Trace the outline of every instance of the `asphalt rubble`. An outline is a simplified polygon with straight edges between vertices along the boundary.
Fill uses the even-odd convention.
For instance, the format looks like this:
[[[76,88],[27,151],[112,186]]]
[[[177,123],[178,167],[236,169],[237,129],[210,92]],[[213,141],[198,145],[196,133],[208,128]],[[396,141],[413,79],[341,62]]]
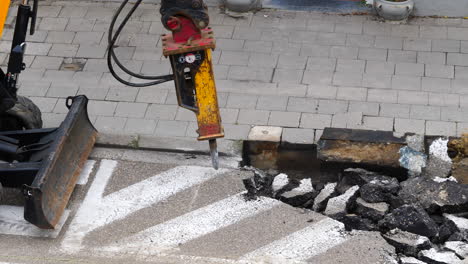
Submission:
[[[397,262],[402,264],[419,263],[442,264],[468,263],[468,184],[463,184],[468,176],[465,172],[454,176],[453,171],[460,170],[467,158],[468,134],[458,139],[438,137],[427,139],[413,135],[404,135],[405,143],[400,146],[398,164],[404,170],[385,170],[386,163],[380,167],[361,164],[363,159],[351,162],[348,155],[344,163],[349,168],[344,167],[336,182],[313,182],[311,178],[296,179],[274,170],[264,171],[249,167],[244,168],[254,171],[254,177],[243,180],[247,190],[246,199],[254,199],[258,196],[272,197],[293,206],[319,212],[343,223],[347,231],[357,230],[377,232],[398,252]],[[331,164],[336,165],[339,158],[335,155]],[[330,161],[327,157],[321,156],[324,164]],[[345,151],[347,156],[350,151]],[[396,176],[398,171],[402,173]],[[462,166],[457,165],[461,162]]]

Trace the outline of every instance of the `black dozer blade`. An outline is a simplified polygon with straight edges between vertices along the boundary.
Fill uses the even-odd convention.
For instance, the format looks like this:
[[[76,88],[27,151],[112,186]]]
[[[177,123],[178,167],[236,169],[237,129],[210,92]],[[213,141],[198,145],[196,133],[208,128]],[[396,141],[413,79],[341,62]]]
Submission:
[[[20,146],[32,146],[31,154],[26,160],[16,163],[3,163],[6,165],[0,167],[0,181],[3,177],[2,185],[22,188],[25,197],[24,218],[29,222],[42,229],[54,229],[60,220],[76,184],[82,168],[92,150],[98,133],[90,121],[87,112],[88,99],[85,95],[67,98],[67,105],[69,111],[65,119],[58,128],[25,130],[21,131],[11,131],[0,133],[2,135],[16,139],[20,141]]]

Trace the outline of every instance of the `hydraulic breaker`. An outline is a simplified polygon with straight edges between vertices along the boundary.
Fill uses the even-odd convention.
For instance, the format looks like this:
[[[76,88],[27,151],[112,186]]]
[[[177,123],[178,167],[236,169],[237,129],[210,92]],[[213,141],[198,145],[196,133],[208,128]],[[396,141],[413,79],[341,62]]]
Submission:
[[[194,112],[197,118],[199,135],[198,140],[208,140],[212,159],[213,167],[218,169],[218,155],[216,139],[224,137],[224,131],[221,123],[221,119],[218,104],[215,81],[213,71],[211,50],[215,48],[215,42],[212,29],[208,27],[209,19],[206,6],[201,0],[183,1],[167,1],[162,0],[161,9],[162,21],[165,27],[170,30],[173,34],[166,34],[162,36],[163,50],[163,55],[170,58],[178,101],[180,106]]]

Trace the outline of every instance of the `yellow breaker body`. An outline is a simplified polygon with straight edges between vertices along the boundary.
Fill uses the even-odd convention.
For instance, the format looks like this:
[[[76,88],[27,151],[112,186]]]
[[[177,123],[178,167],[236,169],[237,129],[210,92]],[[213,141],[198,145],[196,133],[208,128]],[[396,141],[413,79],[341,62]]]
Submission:
[[[2,35],[2,34],[7,16],[8,15],[8,11],[10,4],[10,0],[1,0],[0,3],[0,40]]]

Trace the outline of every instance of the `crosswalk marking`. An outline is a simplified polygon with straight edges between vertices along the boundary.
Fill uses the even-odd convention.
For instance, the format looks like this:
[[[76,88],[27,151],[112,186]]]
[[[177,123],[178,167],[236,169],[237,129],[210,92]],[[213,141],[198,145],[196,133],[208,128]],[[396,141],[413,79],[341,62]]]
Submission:
[[[346,241],[347,238],[344,234],[344,224],[330,218],[326,218],[320,221],[279,240],[277,240],[252,252],[245,255],[242,259],[250,259],[254,260],[259,258],[263,259],[267,256],[276,261],[283,259],[284,260],[292,259],[297,260],[306,260],[325,252],[330,249]]]
[[[260,213],[273,208],[281,204],[278,200],[263,197],[257,200],[251,201],[246,201],[243,192],[191,212],[163,223],[147,229],[121,242],[126,247],[130,245],[140,248],[148,248],[156,246],[160,250],[165,248],[170,249],[178,245],[205,235],[222,228],[236,223],[246,218]]]
[[[24,214],[24,207],[18,206],[0,205],[0,234],[23,236],[39,237],[44,238],[56,238],[59,234],[65,222],[68,217],[70,212],[69,210],[65,210],[63,215],[61,219],[54,230],[49,230],[41,229],[33,225],[25,220],[23,216]]]
[[[84,165],[81,173],[78,179],[77,184],[78,185],[86,185],[88,181],[90,175],[95,165],[96,161],[94,160],[87,160]]]
[[[81,206],[72,222],[62,243],[63,250],[71,253],[79,251],[82,247],[82,241],[86,234],[98,228],[124,218],[132,213],[162,201],[179,192],[218,176],[229,170],[223,169],[215,170],[209,167],[189,166],[179,166],[140,182],[126,188],[103,197],[104,191],[117,165],[117,161],[107,160],[102,160],[95,178]]]

